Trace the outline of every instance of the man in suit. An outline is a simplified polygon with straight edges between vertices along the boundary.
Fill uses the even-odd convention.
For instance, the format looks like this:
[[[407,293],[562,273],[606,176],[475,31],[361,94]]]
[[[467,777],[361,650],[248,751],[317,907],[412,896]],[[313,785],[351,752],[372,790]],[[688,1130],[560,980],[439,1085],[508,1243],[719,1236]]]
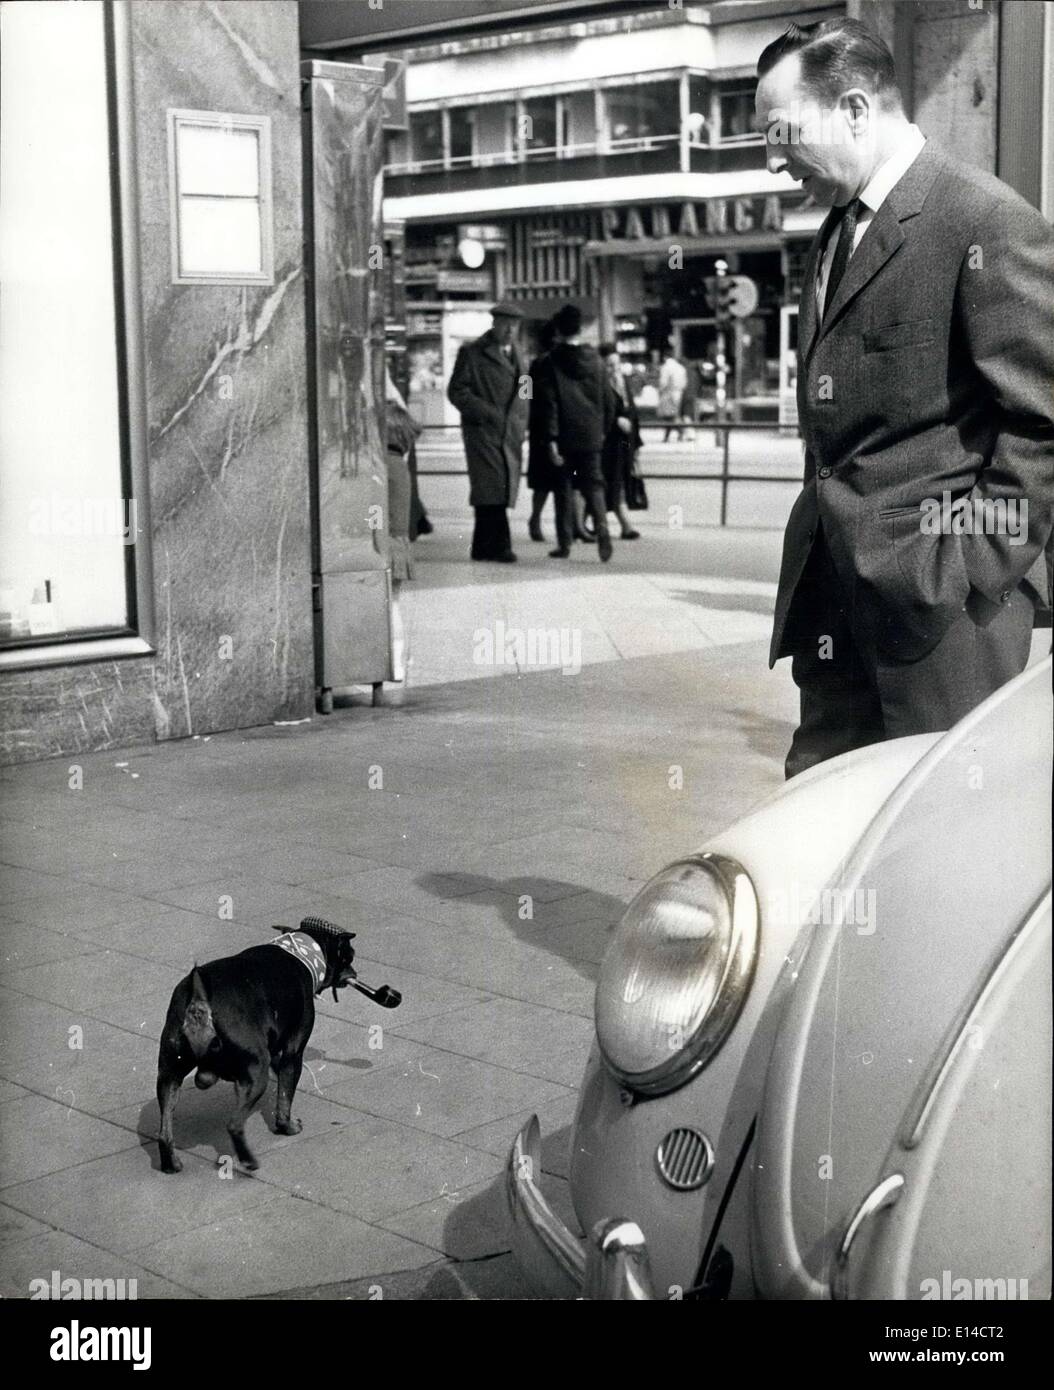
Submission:
[[[478,339],[460,348],[448,388],[448,397],[461,414],[462,433],[470,484],[470,502],[476,513],[470,558],[510,563],[518,559],[512,549],[507,510],[516,503],[521,469],[522,450],[527,424],[529,396],[526,367],[514,339],[521,313],[513,303],[498,303],[492,311],[492,327]]]
[[[785,767],[789,777],[844,751],[889,738],[945,729],[1022,669],[1028,660],[1035,605],[1047,589],[1044,549],[1051,535],[1054,468],[1054,232],[1035,209],[993,176],[948,158],[906,119],[888,47],[857,20],[835,19],[803,28],[792,24],[759,58],[755,123],[767,136],[769,170],[786,171],[830,211],[807,259],[800,307],[797,391],[805,453],[804,484],[787,525],[769,664],[790,654],[802,714]]]

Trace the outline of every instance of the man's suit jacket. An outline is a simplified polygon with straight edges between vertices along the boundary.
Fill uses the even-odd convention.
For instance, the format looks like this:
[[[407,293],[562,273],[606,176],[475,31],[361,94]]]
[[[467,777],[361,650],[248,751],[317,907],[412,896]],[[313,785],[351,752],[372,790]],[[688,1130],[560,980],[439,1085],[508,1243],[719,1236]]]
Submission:
[[[849,606],[851,623],[881,648],[911,661],[931,650],[965,606],[979,626],[990,622],[1026,575],[1045,594],[1043,549],[1051,534],[1054,479],[1054,231],[1037,211],[998,179],[950,159],[928,142],[880,207],[855,251],[820,324],[814,296],[817,268],[833,213],[813,244],[805,269],[799,318],[798,407],[806,449],[804,484],[787,524],[769,664],[794,651],[803,615],[792,603],[820,523]],[[954,498],[1028,500],[1028,528],[1024,544],[1013,544],[1007,534],[929,534],[922,524],[924,498],[941,501],[946,491]]]
[[[460,347],[446,395],[460,412],[472,506],[514,506],[517,497],[522,463],[522,446],[527,427],[528,395],[522,388],[527,369],[516,347],[506,355],[489,330],[476,340]]]

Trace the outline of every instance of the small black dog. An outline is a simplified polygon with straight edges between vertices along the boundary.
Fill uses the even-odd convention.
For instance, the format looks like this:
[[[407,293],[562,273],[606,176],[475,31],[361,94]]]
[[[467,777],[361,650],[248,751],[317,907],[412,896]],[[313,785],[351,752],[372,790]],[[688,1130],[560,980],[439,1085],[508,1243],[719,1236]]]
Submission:
[[[353,967],[353,934],[317,918],[305,918],[298,931],[288,931],[273,942],[249,948],[236,955],[195,967],[173,991],[159,1050],[157,1095],[160,1112],[160,1155],[162,1172],[178,1173],[183,1165],[173,1150],[172,1118],[181,1084],[188,1073],[196,1068],[195,1085],[204,1090],[220,1079],[234,1082],[237,1105],[227,1125],[238,1160],[252,1171],[259,1166],[243,1135],[246,1120],[267,1089],[269,1065],[277,1076],[276,1130],[283,1134],[299,1134],[303,1124],[291,1117],[291,1108],[315,1017],[314,997],[328,987],[336,990],[352,984],[376,998],[387,990],[387,997],[376,1001],[393,1008],[400,997],[385,986],[376,992],[358,985]]]

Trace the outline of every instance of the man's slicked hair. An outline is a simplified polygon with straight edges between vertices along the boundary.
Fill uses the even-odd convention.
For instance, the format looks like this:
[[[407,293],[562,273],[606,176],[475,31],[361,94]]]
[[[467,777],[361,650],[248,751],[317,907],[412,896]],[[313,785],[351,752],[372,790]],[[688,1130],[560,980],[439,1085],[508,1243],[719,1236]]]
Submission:
[[[873,93],[886,108],[900,108],[902,103],[893,57],[886,43],[861,21],[845,18],[838,18],[803,26],[791,23],[783,34],[766,47],[758,60],[757,75],[761,79],[784,58],[795,53],[799,54],[802,85],[821,103],[833,106],[843,93],[854,87]]]

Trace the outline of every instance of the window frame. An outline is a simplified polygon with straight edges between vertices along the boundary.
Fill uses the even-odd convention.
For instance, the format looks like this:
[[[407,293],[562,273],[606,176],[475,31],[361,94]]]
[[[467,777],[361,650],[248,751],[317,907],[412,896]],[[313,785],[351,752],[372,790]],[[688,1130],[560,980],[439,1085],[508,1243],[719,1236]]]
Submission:
[[[126,625],[82,630],[9,640],[0,649],[0,673],[156,655],[155,613],[151,538],[145,355],[139,243],[139,220],[130,16],[126,5],[103,5],[107,116],[110,145],[110,184],[117,375],[118,427],[122,502],[136,500],[136,539],[125,547]]]
[[[172,270],[172,283],[180,285],[274,285],[274,231],[271,132],[271,117],[261,115],[169,108],[167,114],[168,169]],[[261,270],[237,272],[224,271],[183,273],[181,256],[181,204],[184,196],[179,187],[178,132],[182,125],[255,131],[258,141],[259,191],[257,197],[260,219]],[[226,195],[241,201],[251,201],[246,195]]]

